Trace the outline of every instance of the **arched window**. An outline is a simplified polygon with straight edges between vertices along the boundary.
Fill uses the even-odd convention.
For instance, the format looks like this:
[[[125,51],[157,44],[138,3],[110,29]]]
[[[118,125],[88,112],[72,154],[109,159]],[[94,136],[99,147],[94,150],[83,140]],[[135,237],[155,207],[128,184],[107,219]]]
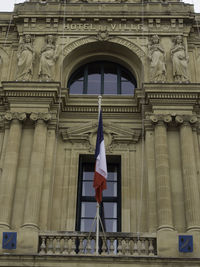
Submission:
[[[134,90],[137,86],[136,80],[132,74],[126,69],[120,65],[112,62],[102,61],[95,62],[89,63],[79,68],[70,78],[68,83],[68,87],[70,91],[70,94],[98,94],[115,95],[119,94],[124,95],[134,95]]]

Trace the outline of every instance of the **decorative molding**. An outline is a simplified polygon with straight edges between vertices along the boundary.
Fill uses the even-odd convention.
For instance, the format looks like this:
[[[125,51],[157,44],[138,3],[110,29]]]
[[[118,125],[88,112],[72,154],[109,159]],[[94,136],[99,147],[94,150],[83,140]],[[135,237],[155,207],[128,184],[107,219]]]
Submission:
[[[116,36],[111,37],[110,35],[109,40],[109,42],[116,43],[126,47],[136,54],[140,59],[146,56],[146,54],[140,47],[128,40],[120,37],[114,37]],[[92,37],[87,37],[81,38],[71,43],[65,47],[64,46],[63,52],[65,57],[66,56],[71,53],[71,52],[77,48],[89,43],[95,42],[97,41],[97,37],[95,36],[90,36]],[[103,36],[106,37],[106,33],[105,32]],[[101,31],[102,35],[104,31]]]
[[[111,106],[107,107],[105,105],[102,109],[103,113],[129,113],[138,112],[137,107],[134,106],[130,107],[124,106],[118,107],[120,106],[114,107],[116,106]],[[62,110],[66,112],[75,112],[79,113],[82,112],[89,113],[93,112],[97,113],[98,111],[98,107],[96,106],[64,106]]]

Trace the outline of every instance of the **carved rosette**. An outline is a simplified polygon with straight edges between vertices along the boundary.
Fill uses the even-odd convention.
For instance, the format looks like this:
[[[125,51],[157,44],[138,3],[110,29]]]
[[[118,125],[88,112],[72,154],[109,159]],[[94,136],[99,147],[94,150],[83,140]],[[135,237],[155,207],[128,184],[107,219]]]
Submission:
[[[7,112],[4,117],[7,121],[17,120],[21,121],[25,121],[27,117],[26,113],[22,112],[24,113],[16,112]]]
[[[33,122],[34,121],[42,120],[46,122],[49,122],[47,121],[51,120],[51,114],[49,113],[31,113],[30,118]]]

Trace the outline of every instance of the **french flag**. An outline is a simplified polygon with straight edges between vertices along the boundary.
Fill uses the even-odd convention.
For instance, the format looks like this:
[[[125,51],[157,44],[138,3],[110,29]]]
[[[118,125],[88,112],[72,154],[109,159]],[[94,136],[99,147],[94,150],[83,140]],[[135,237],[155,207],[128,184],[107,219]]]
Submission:
[[[96,162],[95,168],[94,179],[93,187],[95,188],[96,195],[96,201],[99,203],[101,203],[102,199],[102,191],[106,189],[107,169],[106,157],[105,150],[104,140],[103,131],[102,115],[102,111],[100,111],[99,118],[98,128],[96,144],[95,156]]]

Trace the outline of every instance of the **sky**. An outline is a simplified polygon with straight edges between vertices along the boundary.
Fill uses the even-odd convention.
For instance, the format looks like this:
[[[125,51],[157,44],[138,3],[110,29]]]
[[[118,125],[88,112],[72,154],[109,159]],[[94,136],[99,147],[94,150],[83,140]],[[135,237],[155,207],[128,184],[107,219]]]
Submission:
[[[0,0],[0,11],[12,11],[15,3],[18,4],[16,3],[21,3],[27,1],[25,0]],[[195,8],[195,12],[199,12],[200,14],[200,0],[180,0],[183,2],[187,3],[194,4]]]

